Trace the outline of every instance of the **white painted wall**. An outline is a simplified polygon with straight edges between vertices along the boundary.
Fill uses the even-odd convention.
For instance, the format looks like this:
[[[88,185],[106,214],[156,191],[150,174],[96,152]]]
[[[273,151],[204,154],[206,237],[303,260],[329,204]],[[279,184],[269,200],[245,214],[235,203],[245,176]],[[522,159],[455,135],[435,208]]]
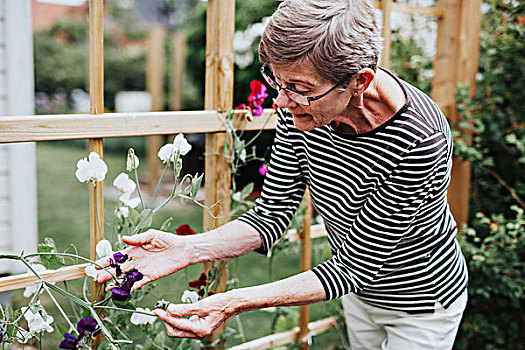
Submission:
[[[37,220],[36,163],[36,152],[35,143],[0,144],[0,252],[19,253],[23,250],[27,252],[36,250],[38,237]],[[32,37],[31,0],[0,0],[0,116],[29,115],[34,114],[33,38]],[[25,269],[21,264],[14,262],[10,264],[0,260],[0,273],[24,273]]]

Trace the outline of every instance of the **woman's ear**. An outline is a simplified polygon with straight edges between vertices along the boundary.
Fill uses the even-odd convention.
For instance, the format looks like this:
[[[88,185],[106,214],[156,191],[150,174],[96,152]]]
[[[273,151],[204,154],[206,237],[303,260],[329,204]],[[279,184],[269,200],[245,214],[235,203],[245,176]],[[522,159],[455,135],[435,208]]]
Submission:
[[[371,83],[374,78],[375,74],[375,72],[370,68],[365,68],[361,70],[356,74],[355,85],[355,86],[353,90],[358,91],[361,93],[366,90]]]

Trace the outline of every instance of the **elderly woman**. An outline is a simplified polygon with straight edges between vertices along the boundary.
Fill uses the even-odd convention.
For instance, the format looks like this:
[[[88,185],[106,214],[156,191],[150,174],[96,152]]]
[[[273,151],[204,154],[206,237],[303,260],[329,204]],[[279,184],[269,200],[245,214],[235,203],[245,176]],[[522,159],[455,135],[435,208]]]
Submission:
[[[122,240],[130,246],[124,251],[133,258],[124,264],[124,269],[138,268],[146,276],[135,288],[196,263],[233,258],[251,251],[266,254],[286,229],[308,185],[315,208],[324,220],[333,257],[311,270],[273,283],[234,290],[214,295],[193,304],[171,305],[167,311],[157,310],[156,314],[165,322],[169,336],[203,338],[228,319],[242,312],[268,307],[309,304],[337,298],[342,299],[352,349],[451,349],[466,303],[467,271],[465,261],[455,237],[457,230],[447,202],[452,156],[452,138],[446,119],[432,100],[420,91],[377,65],[381,46],[379,30],[371,7],[363,0],[288,0],[281,3],[264,32],[259,47],[262,73],[268,84],[279,92],[276,102],[279,107],[277,132],[263,192],[254,209],[226,225],[199,235],[182,237],[154,230]],[[106,281],[110,277],[106,274],[99,280]]]

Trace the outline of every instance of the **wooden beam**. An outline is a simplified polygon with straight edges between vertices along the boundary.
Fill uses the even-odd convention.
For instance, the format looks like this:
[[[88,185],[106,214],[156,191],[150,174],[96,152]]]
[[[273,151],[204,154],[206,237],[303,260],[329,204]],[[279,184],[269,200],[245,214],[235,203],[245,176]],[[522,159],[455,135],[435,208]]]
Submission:
[[[143,113],[108,113],[101,115],[75,114],[26,116],[10,116],[0,118],[0,143],[5,143],[78,139],[135,136],[158,135],[182,133],[213,133],[225,131],[225,126],[218,113],[210,110],[206,111],[151,112]],[[276,118],[272,109],[267,109],[261,117],[256,117],[253,122],[241,122],[238,128],[247,130],[276,129]]]
[[[381,5],[383,21],[383,25],[382,34],[384,40],[383,51],[381,55],[381,66],[386,69],[390,69],[391,56],[392,34],[391,23],[391,19],[393,0],[382,0]]]
[[[205,92],[205,109],[212,109],[220,111],[226,111],[232,108],[233,98],[233,41],[235,14],[235,0],[207,0],[207,26]],[[205,205],[209,207],[215,205],[212,210],[214,217],[205,212],[203,226],[206,231],[222,225],[229,221],[230,213],[231,167],[224,155],[231,155],[231,145],[227,147],[227,133],[222,133],[206,135],[205,178]],[[218,292],[224,291],[228,277],[228,267],[226,261],[218,263],[222,273],[218,276],[217,287]],[[225,330],[226,324],[222,324],[209,338],[210,343],[216,348],[223,348],[225,343],[216,344]],[[211,264],[207,263],[203,265],[205,272],[211,268]]]
[[[312,219],[312,206],[309,188],[307,186],[305,193],[305,201],[306,209],[302,223],[302,229],[300,233],[301,246],[300,255],[300,272],[304,272],[310,270],[311,266],[311,234],[310,230]],[[309,327],[308,329],[310,314],[310,305],[303,305],[299,307],[299,330],[298,341],[300,350],[308,350],[309,344],[308,345]]]
[[[327,236],[327,233],[324,224],[317,224],[315,225],[311,225],[309,231],[310,229],[310,238],[313,239]],[[295,242],[299,240],[300,240],[300,231],[299,233],[295,230],[289,230],[286,234],[286,238],[287,238],[289,242]]]
[[[89,75],[90,113],[95,116],[104,114],[104,82],[103,29],[103,14],[104,4],[103,0],[89,0],[89,67]],[[90,181],[89,188],[89,207],[90,229],[90,260],[96,260],[96,245],[104,236],[104,218],[103,181],[97,181],[96,184]],[[104,300],[104,288],[93,280],[91,283],[91,301],[96,302]],[[103,159],[103,138],[89,139],[88,151],[98,153]],[[96,350],[98,346],[103,340],[103,333],[92,339],[92,349]],[[99,317],[103,318],[102,312]],[[99,289],[102,293],[97,293]]]
[[[150,28],[148,35],[147,42],[146,73],[146,88],[150,95],[152,100],[151,111],[160,111],[164,110],[164,82],[165,50],[165,30],[163,26],[159,25],[155,25]],[[148,176],[148,189],[151,195],[153,194],[156,182],[159,177],[162,170],[162,164],[157,156],[157,152],[163,144],[163,136],[154,135],[146,138],[146,157],[149,171]]]
[[[439,18],[444,16],[445,13],[443,9],[438,7],[422,7],[410,6],[406,4],[401,3],[393,2],[392,7],[392,11],[396,12],[405,13],[413,15],[421,15],[435,17]],[[371,6],[378,9],[382,9],[383,6],[382,1],[370,1]]]
[[[183,87],[185,68],[186,36],[184,30],[177,30],[170,34],[171,52],[171,69],[170,92],[170,110],[182,110],[183,106]]]
[[[79,264],[81,265],[76,265],[64,267],[57,270],[48,270],[39,274],[44,280],[51,283],[70,280],[86,276],[84,270],[89,264]],[[33,286],[38,282],[38,278],[32,273],[27,273],[25,274],[21,274],[0,278],[0,292],[8,291]]]
[[[299,332],[299,327],[296,327],[289,331],[271,335],[253,340],[230,348],[227,350],[263,350],[288,344],[298,340]],[[314,336],[333,328],[337,325],[337,321],[336,317],[330,317],[328,318],[312,322],[308,324],[309,336]]]

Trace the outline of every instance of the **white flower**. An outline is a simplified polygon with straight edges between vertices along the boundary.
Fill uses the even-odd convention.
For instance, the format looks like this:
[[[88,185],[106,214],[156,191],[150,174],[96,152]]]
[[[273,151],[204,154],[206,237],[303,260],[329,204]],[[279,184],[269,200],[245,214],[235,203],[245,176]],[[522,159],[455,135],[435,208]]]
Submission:
[[[130,319],[131,323],[135,324],[136,325],[153,324],[157,318],[156,316],[149,316],[144,314],[138,313],[133,313]],[[150,313],[152,311],[148,308],[144,309],[139,307],[135,309],[138,311],[146,312]]]
[[[33,313],[30,309],[26,307],[22,307],[21,310],[28,324],[29,330],[29,334],[26,336],[30,336],[35,333],[39,333],[45,331],[49,332],[53,332],[53,327],[49,326],[54,320],[52,316],[45,314],[46,318],[45,320],[40,312]]]
[[[125,205],[132,208],[136,208],[140,202],[140,198],[139,197],[131,198],[131,192],[125,192],[119,197],[119,201],[120,201]]]
[[[198,301],[199,295],[194,291],[185,290],[183,293],[181,300],[184,303],[194,303]]]
[[[77,163],[77,170],[75,174],[77,178],[80,182],[97,181],[103,181],[107,172],[107,166],[104,161],[100,158],[99,154],[95,152],[91,152],[87,158],[80,159]]]
[[[177,154],[178,153],[183,156],[187,154],[191,150],[192,146],[187,141],[182,133],[179,133],[175,138],[172,144],[167,144],[161,147],[158,153],[158,157],[160,158],[163,163],[174,162]]]
[[[136,187],[136,185],[134,181],[130,179],[128,175],[124,173],[120,173],[113,181],[113,185],[120,190],[125,193],[128,192],[132,193],[131,192],[135,191]]]
[[[192,148],[192,147],[181,132],[175,138],[173,142],[174,147],[176,152],[180,152],[182,156],[186,155]]]
[[[134,152],[128,152],[127,160],[126,165],[126,169],[127,171],[131,171],[138,168],[139,164],[139,159],[135,154]]]
[[[97,256],[101,258],[113,255],[114,252],[113,252],[111,244],[109,241],[104,239],[104,240],[99,241],[96,246],[96,252]]]
[[[128,217],[129,213],[129,208],[126,206],[120,206],[122,207],[118,207],[115,211],[115,215],[119,218],[124,218]]]
[[[97,270],[94,265],[91,265],[90,263],[90,265],[86,267],[84,271],[87,276],[92,278],[96,281],[101,270]]]
[[[239,202],[241,201],[241,192],[237,192],[233,194],[232,197],[233,200]]]
[[[23,293],[23,296],[27,298],[31,297],[38,289],[40,284],[38,282],[38,284],[31,286],[26,287]],[[42,265],[34,263],[31,263],[32,268],[38,273],[40,273],[46,271],[46,268]],[[32,271],[27,268],[27,273],[32,273]],[[41,289],[40,294],[42,294],[44,290],[45,289]]]

